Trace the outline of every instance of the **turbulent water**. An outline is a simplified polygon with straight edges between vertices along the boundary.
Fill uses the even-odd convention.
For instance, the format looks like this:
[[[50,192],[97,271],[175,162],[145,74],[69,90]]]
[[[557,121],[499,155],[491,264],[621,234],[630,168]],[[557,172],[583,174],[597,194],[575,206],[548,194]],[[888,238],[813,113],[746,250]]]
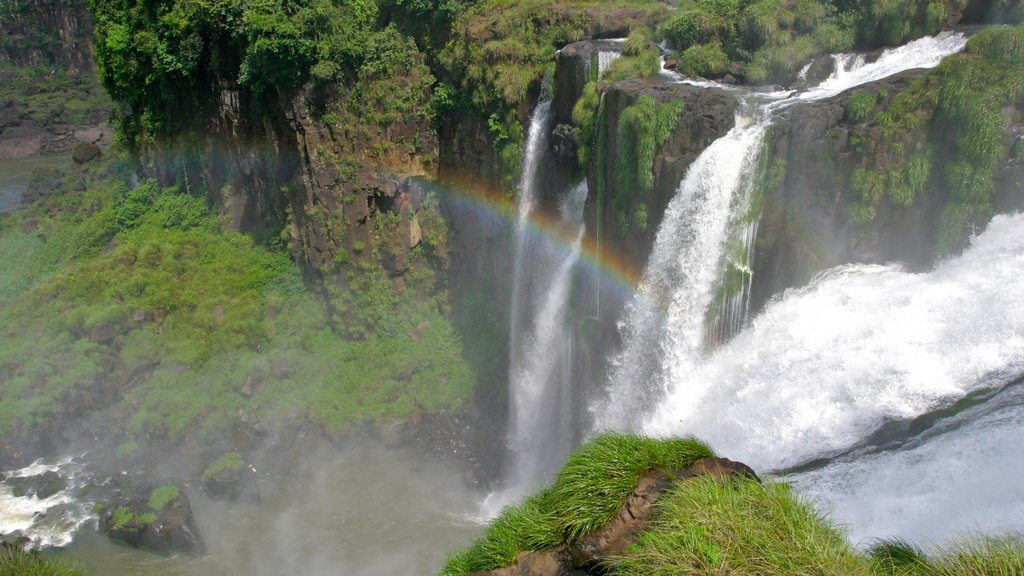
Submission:
[[[758,469],[779,469],[838,452],[859,442],[887,421],[914,417],[980,388],[1000,384],[1024,372],[1024,292],[1014,289],[1015,279],[1024,274],[1024,216],[998,216],[961,257],[942,263],[930,273],[908,273],[895,266],[852,265],[829,270],[803,289],[789,291],[754,320],[753,325],[703,361],[681,386],[675,387],[645,421],[643,430],[660,435],[697,433],[724,454],[742,459]]]
[[[789,477],[799,491],[850,529],[850,537],[855,544],[869,544],[873,538],[912,537],[922,545],[940,545],[959,536],[979,532],[994,536],[1014,532],[1024,532],[1024,484],[1018,481],[1024,472],[1024,386],[1015,386],[981,405],[950,418],[894,450],[852,455],[839,459],[822,469]]]
[[[975,525],[994,530],[1024,530],[1020,489],[1010,480],[1022,471],[1020,391],[1003,394],[998,405],[988,402],[953,425],[897,442],[885,452],[869,451],[870,440],[880,429],[942,408],[975,391],[999,388],[1024,374],[1024,293],[1014,288],[1024,272],[1024,216],[998,216],[963,255],[924,273],[908,273],[895,266],[845,266],[824,272],[805,288],[784,293],[721,347],[708,348],[704,320],[722,269],[723,251],[749,183],[736,173],[750,174],[760,137],[774,112],[795,102],[823,98],[910,68],[931,67],[966,45],[963,35],[946,33],[885,52],[871,64],[854,55],[835,56],[836,70],[825,82],[804,92],[764,94],[758,110],[738,119],[737,127],[706,149],[690,168],[668,208],[635,301],[628,308],[620,326],[624,347],[612,360],[607,396],[594,403],[595,429],[632,429],[659,436],[699,435],[721,453],[763,470],[779,470],[811,461],[843,456],[825,467],[794,476],[798,486],[852,526],[854,537],[889,536],[942,540]],[[955,503],[957,491],[976,491],[974,479],[991,490]],[[937,472],[951,469],[961,473],[951,480]]]
[[[167,576],[275,576],[283,574],[374,576],[386,574],[421,576],[436,574],[450,551],[467,545],[481,530],[477,518],[479,497],[464,481],[461,461],[368,443],[338,451],[331,447],[307,455],[303,465],[282,479],[263,481],[260,503],[231,503],[211,501],[194,489],[187,489],[196,520],[208,548],[205,556],[195,558],[180,555],[165,557],[113,543],[92,531],[80,531],[64,553],[79,562],[88,574]],[[72,532],[66,528],[54,530],[52,544],[67,544]],[[6,521],[13,515],[7,501],[0,498],[0,517]],[[91,504],[85,496],[78,504],[87,510],[80,518],[92,522]]]
[[[629,307],[620,328],[624,343],[623,350],[611,360],[608,394],[594,409],[596,428],[637,428],[649,419],[651,407],[668,393],[670,399],[686,393],[677,389],[691,386],[692,375],[705,361],[706,312],[721,276],[723,253],[730,230],[737,228],[738,216],[744,212],[761,138],[771,121],[772,113],[795,102],[827,98],[849,88],[912,68],[936,66],[944,56],[961,50],[966,43],[962,34],[943,33],[883,52],[877,60],[869,64],[861,57],[837,55],[834,73],[819,85],[805,92],[739,96],[749,102],[740,107],[746,112],[737,118],[736,127],[712,144],[693,162],[666,211],[636,298]],[[731,333],[744,321],[734,316],[727,319]],[[727,302],[729,306],[745,309],[743,303]]]
[[[57,547],[69,544],[77,530],[92,519],[92,507],[90,503],[79,498],[78,494],[92,479],[84,470],[80,460],[73,458],[65,458],[52,464],[40,461],[24,468],[1,472],[5,482],[0,483],[0,534],[19,533],[31,540],[35,547]],[[55,474],[66,480],[66,487],[47,497],[41,499],[34,494],[22,496],[16,494],[15,488],[21,481],[48,473]]]

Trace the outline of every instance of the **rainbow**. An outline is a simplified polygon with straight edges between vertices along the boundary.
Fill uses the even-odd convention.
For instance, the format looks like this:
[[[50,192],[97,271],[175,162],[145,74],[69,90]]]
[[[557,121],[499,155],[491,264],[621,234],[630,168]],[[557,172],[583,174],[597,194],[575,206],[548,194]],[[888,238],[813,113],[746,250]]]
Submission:
[[[635,294],[640,283],[642,270],[631,261],[618,253],[588,230],[582,239],[580,263],[600,277],[610,281],[611,287],[623,297]],[[515,229],[517,217],[515,206],[504,199],[473,185],[447,185],[434,181],[427,181],[429,190],[442,196],[444,200],[455,203],[460,209],[469,209],[481,216],[511,229]],[[532,236],[539,236],[565,246],[572,246],[576,240],[576,231],[568,229],[555,217],[540,210],[536,210],[529,216],[525,231]]]

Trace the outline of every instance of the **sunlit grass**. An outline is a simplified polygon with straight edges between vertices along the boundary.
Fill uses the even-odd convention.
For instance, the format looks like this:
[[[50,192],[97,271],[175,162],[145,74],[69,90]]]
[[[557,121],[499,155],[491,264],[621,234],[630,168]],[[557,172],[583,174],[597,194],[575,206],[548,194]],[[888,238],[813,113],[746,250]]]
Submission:
[[[780,483],[762,484],[750,479],[740,478],[723,481],[707,476],[683,482],[657,502],[658,518],[627,556],[616,562],[619,569],[616,573],[625,576],[644,576],[657,574],[808,575],[869,575],[869,564],[848,545],[843,534],[809,505],[795,496],[788,485]]]
[[[483,536],[468,549],[452,556],[441,573],[447,576],[460,576],[472,571],[492,569],[510,565],[522,551],[549,549],[566,542],[572,542],[605,524],[616,515],[641,477],[649,471],[680,469],[713,454],[707,446],[692,438],[661,441],[639,436],[616,434],[608,434],[592,440],[571,455],[550,488],[540,491],[518,505],[507,507],[491,524]]]

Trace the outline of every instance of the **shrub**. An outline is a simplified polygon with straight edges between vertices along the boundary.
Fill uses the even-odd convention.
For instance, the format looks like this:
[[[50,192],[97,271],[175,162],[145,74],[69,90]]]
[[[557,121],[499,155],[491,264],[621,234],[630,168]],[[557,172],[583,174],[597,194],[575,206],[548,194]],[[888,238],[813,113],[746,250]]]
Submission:
[[[870,116],[875,107],[877,98],[875,94],[865,92],[861,92],[850,97],[847,102],[845,108],[844,116],[847,121],[857,123],[862,122]]]
[[[680,58],[679,67],[680,71],[689,76],[716,77],[726,73],[730,61],[719,43],[713,42],[708,44],[693,45],[685,50]]]
[[[67,561],[49,559],[35,551],[27,552],[16,546],[0,542],[0,576],[82,576],[82,571],[73,564]]]
[[[177,486],[167,485],[155,489],[151,494],[147,504],[155,512],[161,512],[169,503],[178,498],[180,490]]]

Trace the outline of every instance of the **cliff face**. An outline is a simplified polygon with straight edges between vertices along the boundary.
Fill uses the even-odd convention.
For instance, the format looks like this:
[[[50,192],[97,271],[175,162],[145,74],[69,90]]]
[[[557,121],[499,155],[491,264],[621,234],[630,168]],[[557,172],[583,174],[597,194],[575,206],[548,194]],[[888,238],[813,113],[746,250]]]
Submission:
[[[163,183],[207,191],[210,201],[226,215],[232,229],[286,242],[295,259],[310,276],[324,281],[328,291],[344,292],[350,272],[379,266],[398,290],[407,287],[406,276],[415,266],[443,267],[447,256],[445,228],[435,201],[427,202],[427,189],[419,183],[420,177],[435,175],[438,143],[429,117],[410,115],[377,121],[351,104],[357,96],[345,86],[305,87],[268,104],[246,91],[225,83],[217,100],[210,103],[191,129],[162,140],[146,153],[148,170]],[[422,243],[429,255],[411,263],[410,252]],[[419,288],[432,289],[422,271],[417,269]]]
[[[963,161],[953,142],[957,134],[968,128],[939,117],[937,112],[927,113],[936,117],[926,135],[934,158],[926,181],[909,202],[881,193],[870,219],[859,217],[855,210],[864,202],[863,193],[856,189],[856,172],[878,157],[887,157],[905,144],[888,140],[877,117],[850,119],[851,100],[866,97],[873,99],[877,110],[888,111],[926,79],[927,71],[913,70],[845,92],[830,99],[792,106],[776,121],[772,139],[772,157],[785,166],[785,177],[777,188],[766,191],[753,260],[754,279],[750,313],[756,313],[772,296],[786,289],[805,285],[817,273],[839,264],[900,262],[912,269],[924,269],[965,241],[962,232],[948,220],[947,207],[958,200],[945,166]],[[1024,137],[1024,111],[1019,103],[1001,108],[1001,148],[1007,151],[994,168],[991,197],[978,200],[979,222],[968,224],[967,234],[986,223],[986,214],[1019,210],[1023,204],[1024,157],[1015,153]],[[897,173],[908,175],[910,168],[904,165]]]
[[[94,74],[96,69],[91,46],[93,25],[87,2],[79,0],[6,0],[2,8],[3,16],[0,20],[0,63],[21,67],[56,66],[76,73]]]
[[[108,143],[112,132],[105,124],[113,104],[96,79],[96,69],[91,47],[93,26],[86,0],[44,0],[32,1],[12,0],[0,6],[0,159],[43,154],[67,154],[79,142]]]

